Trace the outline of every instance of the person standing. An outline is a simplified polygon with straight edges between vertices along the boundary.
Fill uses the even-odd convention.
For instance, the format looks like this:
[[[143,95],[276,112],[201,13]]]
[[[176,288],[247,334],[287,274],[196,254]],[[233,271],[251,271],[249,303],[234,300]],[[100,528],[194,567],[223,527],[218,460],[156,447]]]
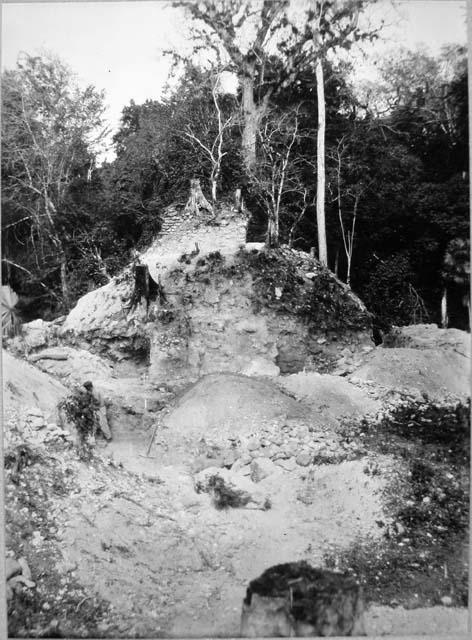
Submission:
[[[113,439],[108,421],[106,407],[107,403],[102,393],[95,389],[91,381],[86,381],[83,385],[90,397],[91,404],[95,406],[98,422],[98,428],[101,432],[107,441],[111,441]]]

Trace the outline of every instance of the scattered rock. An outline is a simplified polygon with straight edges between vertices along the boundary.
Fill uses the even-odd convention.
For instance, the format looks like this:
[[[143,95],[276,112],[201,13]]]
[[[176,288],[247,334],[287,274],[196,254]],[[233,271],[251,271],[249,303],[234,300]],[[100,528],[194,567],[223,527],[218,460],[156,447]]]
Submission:
[[[263,457],[259,458],[253,459],[250,466],[251,470],[251,480],[256,483],[261,481],[270,475],[275,471],[275,466],[273,462],[268,458]]]
[[[281,373],[279,367],[269,360],[261,357],[253,359],[241,372],[244,375],[256,377],[259,376],[277,376]]]
[[[243,476],[250,476],[251,474],[251,466],[252,465],[248,464],[240,468],[239,474]]]
[[[222,466],[223,466],[228,468],[233,466],[237,459],[237,454],[238,453],[233,450],[229,450],[223,455],[222,462]]]
[[[300,466],[305,467],[309,465],[312,461],[313,456],[306,452],[302,452],[304,453],[299,454],[296,459],[296,463]]]
[[[252,459],[250,455],[243,455],[242,457],[237,460],[236,461],[233,465],[231,469],[233,472],[237,472],[241,469],[246,467],[250,465]]]
[[[260,446],[260,441],[254,438],[250,439],[247,445],[248,452],[249,451],[253,451],[257,450]]]
[[[24,343],[28,349],[34,349],[48,344],[49,324],[41,319],[38,319],[31,322],[23,324],[22,327],[23,339]]]
[[[40,417],[36,418],[33,418],[33,419],[29,421],[29,426],[33,429],[38,430],[43,428],[46,424],[44,418],[38,418]]]
[[[280,459],[276,460],[275,464],[276,464],[282,468],[287,471],[294,471],[297,466],[295,458],[292,457],[288,459]]]
[[[43,413],[40,409],[36,408],[29,408],[27,412],[27,416],[30,416],[43,418]]]
[[[296,456],[299,451],[299,447],[298,443],[294,442],[291,442],[283,447],[284,452],[286,453],[287,457]]]

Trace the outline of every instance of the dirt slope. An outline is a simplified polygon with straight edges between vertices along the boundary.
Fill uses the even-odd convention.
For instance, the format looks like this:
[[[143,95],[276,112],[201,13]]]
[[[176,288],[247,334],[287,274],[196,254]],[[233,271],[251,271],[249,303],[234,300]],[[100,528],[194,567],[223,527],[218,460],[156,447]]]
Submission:
[[[30,364],[13,356],[6,351],[2,349],[3,395],[4,411],[21,410],[28,408],[39,408],[51,419],[55,418],[57,402],[68,393],[67,388],[60,383]]]
[[[96,384],[112,398],[110,418],[115,439],[109,446],[97,448],[105,456],[90,464],[78,460],[69,444],[44,451],[50,467],[64,474],[66,489],[48,494],[48,526],[28,525],[7,542],[12,553],[26,555],[34,570],[34,579],[57,573],[59,581],[50,592],[34,591],[43,620],[61,618],[61,598],[73,597],[66,589],[70,575],[90,597],[112,605],[105,615],[87,620],[90,631],[109,637],[237,636],[242,602],[247,582],[275,563],[305,559],[315,565],[323,564],[326,552],[345,549],[359,540],[380,540],[388,523],[382,492],[391,479],[393,456],[354,452],[355,442],[343,443],[337,431],[342,415],[357,418],[382,406],[374,394],[342,377],[305,373],[265,380],[232,374],[208,374],[171,401],[164,390],[148,380],[135,377],[112,377],[118,373],[105,363]],[[356,378],[389,387],[423,390],[432,395],[467,394],[468,359],[451,349],[397,347],[373,351],[355,373]],[[199,457],[202,438],[212,465],[221,466],[226,462],[211,451],[216,442],[227,448],[232,440],[245,444],[228,466],[249,479],[255,461],[269,458],[270,475],[253,486],[269,498],[271,509],[216,509],[207,493],[195,493],[193,464]],[[465,631],[465,610],[438,607],[416,611],[372,606],[366,614],[369,633],[391,634]],[[57,381],[36,367],[5,353],[3,362],[6,406],[20,409],[34,405],[50,412],[68,389]],[[50,361],[47,369],[71,383],[91,368],[89,360],[80,370],[80,353],[74,351],[66,361]],[[149,457],[143,457],[155,425],[159,427]],[[109,464],[109,453],[124,464],[125,470]],[[72,610],[86,609],[82,594]],[[37,462],[23,472],[44,472]],[[165,411],[159,412],[159,402],[168,402]],[[16,495],[17,486],[10,482],[11,496]]]
[[[212,374],[202,378],[182,395],[173,411],[166,419],[165,424],[175,432],[190,434],[206,435],[211,438],[219,434],[223,437],[247,434],[263,423],[269,423],[275,420],[300,417],[304,416],[304,407],[269,382],[231,374]]]
[[[114,603],[118,619],[123,619],[121,632],[137,631],[142,637],[169,636],[233,636],[238,634],[241,604],[248,581],[268,566],[293,559],[309,558],[315,563],[320,562],[322,552],[331,545],[344,546],[370,531],[381,535],[374,521],[382,516],[379,492],[384,479],[364,476],[360,462],[351,462],[335,467],[319,467],[309,487],[304,471],[295,474],[282,471],[258,484],[272,499],[273,507],[268,511],[255,511],[247,509],[215,510],[206,494],[194,494],[191,476],[162,469],[164,484],[155,486],[138,479],[117,477],[115,470],[94,472],[83,476],[80,483],[82,490],[65,502],[57,502],[55,513],[62,531],[61,548],[66,564],[77,564],[76,575],[82,584]],[[299,494],[305,496],[305,502],[298,499]]]
[[[113,371],[110,363],[84,349],[75,349],[71,347],[52,347],[35,352],[30,358],[38,368],[47,373],[60,380],[65,384],[80,384],[89,379],[95,380],[111,377]],[[55,359],[59,357],[64,359]]]
[[[424,349],[443,349],[455,352],[470,358],[471,346],[471,338],[470,334],[460,330],[452,328],[449,329],[441,328],[434,324],[420,324],[394,328],[384,339],[384,347],[388,348],[393,347],[406,347]]]
[[[462,398],[470,396],[470,359],[453,351],[426,349],[404,348],[377,349],[366,356],[366,362],[355,370],[351,377],[361,380],[370,380],[381,386],[426,393],[431,397],[442,397],[447,394],[452,394]]]
[[[302,400],[322,415],[330,416],[335,419],[342,417],[357,417],[375,413],[380,410],[381,403],[370,395],[364,390],[352,384],[344,378],[327,374],[319,374],[315,372],[301,372],[280,378],[277,383],[283,388],[295,395],[298,399]]]

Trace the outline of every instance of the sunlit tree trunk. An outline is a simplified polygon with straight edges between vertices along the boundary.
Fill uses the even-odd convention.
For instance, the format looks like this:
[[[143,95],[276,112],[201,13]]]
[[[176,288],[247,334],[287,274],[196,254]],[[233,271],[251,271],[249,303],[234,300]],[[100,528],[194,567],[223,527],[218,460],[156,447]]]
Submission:
[[[324,78],[322,61],[319,56],[316,65],[317,102],[318,110],[317,156],[317,189],[316,208],[317,222],[318,244],[318,258],[323,265],[327,266],[328,262],[325,217],[325,142],[326,116],[326,112],[324,88]]]
[[[256,164],[257,154],[257,137],[260,123],[267,110],[271,93],[270,88],[266,93],[260,102],[256,104],[255,97],[255,82],[256,72],[255,63],[250,62],[246,62],[243,73],[240,77],[242,96],[243,127],[242,132],[242,155],[245,168],[250,173],[254,168]]]
[[[242,144],[242,153],[245,166],[247,170],[252,170],[256,162],[256,142],[259,118],[257,107],[254,101],[254,78],[246,76],[242,78],[242,97],[243,119]]]
[[[447,288],[445,287],[443,291],[443,294],[441,302],[441,325],[443,328],[447,328],[448,324],[447,303]]]
[[[67,261],[66,257],[63,252],[60,257],[60,272],[61,290],[63,303],[65,310],[69,310],[70,306],[70,296],[67,275]]]

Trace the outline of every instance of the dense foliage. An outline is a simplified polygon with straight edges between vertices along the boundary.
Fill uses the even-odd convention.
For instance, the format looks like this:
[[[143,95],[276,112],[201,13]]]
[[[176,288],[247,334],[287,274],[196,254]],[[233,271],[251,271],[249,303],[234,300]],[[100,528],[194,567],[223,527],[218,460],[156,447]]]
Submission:
[[[307,251],[316,244],[316,180],[317,88],[314,62],[306,59],[295,75],[283,75],[280,59],[267,58],[267,85],[258,78],[264,97],[272,67],[283,80],[269,95],[258,123],[256,164],[248,170],[243,155],[242,93],[226,92],[224,65],[218,60],[205,69],[179,61],[179,72],[162,99],[123,107],[121,125],[114,137],[116,158],[97,168],[103,97],[91,87],[79,91],[70,71],[60,61],[26,56],[15,71],[4,72],[2,134],[3,278],[42,314],[65,311],[82,293],[104,283],[130,260],[131,250],[149,244],[160,228],[162,214],[169,203],[185,204],[190,179],[198,177],[209,200],[226,201],[239,186],[251,217],[248,240],[266,240],[268,229],[277,242]],[[469,271],[467,67],[464,49],[449,45],[436,58],[422,51],[396,51],[379,63],[381,82],[353,87],[349,65],[331,56],[324,61],[326,117],[326,219],[329,267],[365,301],[369,309],[384,321],[399,324],[440,320],[441,299],[448,295],[449,325],[467,328]]]
[[[79,453],[83,459],[88,459],[92,454],[92,450],[90,444],[90,438],[95,435],[97,424],[97,419],[96,412],[99,407],[98,403],[92,395],[81,389],[78,389],[61,401],[59,407],[65,414],[69,422],[73,424],[77,431],[79,442]]]
[[[355,441],[360,448],[361,455],[367,451],[395,457],[400,466],[388,476],[384,494],[387,505],[388,522],[376,521],[383,536],[376,540],[358,541],[349,548],[327,556],[326,561],[356,576],[363,586],[367,600],[412,608],[442,604],[444,596],[457,606],[467,606],[468,594],[468,546],[470,451],[470,402],[426,400],[421,401],[405,400],[379,420],[366,420],[345,425],[345,436],[348,441]],[[372,476],[382,472],[375,455],[365,467],[363,472]]]

